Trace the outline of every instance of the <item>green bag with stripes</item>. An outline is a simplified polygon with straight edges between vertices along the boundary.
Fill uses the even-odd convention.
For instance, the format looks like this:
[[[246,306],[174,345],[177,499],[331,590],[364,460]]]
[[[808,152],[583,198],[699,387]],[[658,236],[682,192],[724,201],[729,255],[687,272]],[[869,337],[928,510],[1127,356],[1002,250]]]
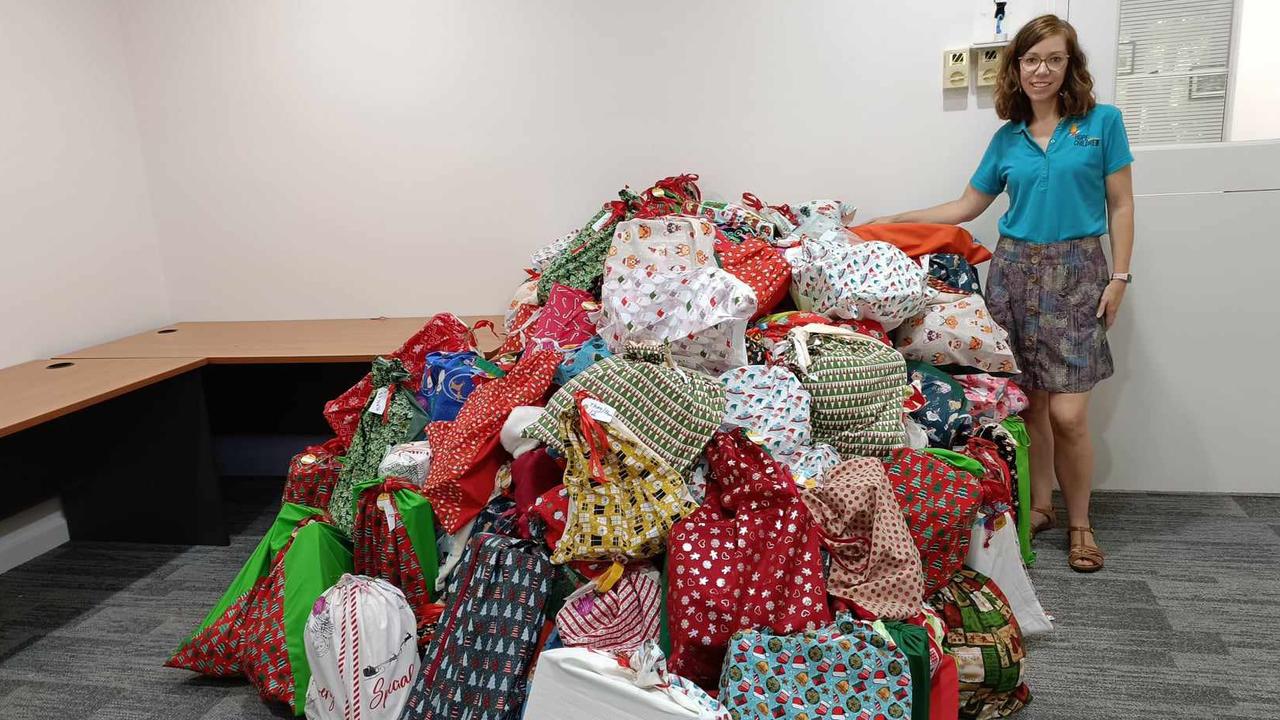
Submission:
[[[845,460],[855,457],[886,458],[892,450],[905,445],[905,434],[902,421],[903,405],[907,390],[905,362],[900,352],[880,341],[842,327],[821,325],[806,325],[789,331],[787,345],[775,349],[787,366],[791,368],[811,396],[811,421],[815,443],[830,443]]]
[[[691,369],[676,366],[664,348],[654,345],[630,344],[622,355],[615,355],[596,362],[559,389],[552,397],[537,420],[523,431],[523,435],[563,451],[568,440],[561,435],[560,418],[573,407],[575,393],[582,390],[614,409],[619,420],[661,458],[683,475],[689,472],[722,420],[725,406],[724,386],[715,378]]]

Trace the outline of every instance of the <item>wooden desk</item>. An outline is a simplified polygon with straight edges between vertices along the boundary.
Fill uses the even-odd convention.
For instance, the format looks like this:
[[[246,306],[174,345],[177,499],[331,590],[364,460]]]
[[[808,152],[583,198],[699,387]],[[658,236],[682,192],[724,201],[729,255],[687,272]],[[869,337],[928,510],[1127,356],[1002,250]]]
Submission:
[[[172,357],[172,358],[60,360],[39,360],[0,370],[0,438],[192,370],[206,364],[201,357]]]
[[[0,497],[0,518],[48,497],[60,496],[72,539],[177,543],[227,544],[228,540],[202,384],[205,361],[201,356],[168,358],[41,360],[0,370],[0,467],[5,468],[6,490]]]
[[[367,362],[377,356],[391,353],[426,323],[428,317],[402,318],[266,321],[184,322],[59,356],[60,359],[107,358],[205,358],[211,364],[257,364]],[[485,329],[475,333],[483,351],[495,348],[501,342]],[[481,319],[492,320],[500,330],[502,322],[501,316],[462,316],[462,320],[470,325]]]

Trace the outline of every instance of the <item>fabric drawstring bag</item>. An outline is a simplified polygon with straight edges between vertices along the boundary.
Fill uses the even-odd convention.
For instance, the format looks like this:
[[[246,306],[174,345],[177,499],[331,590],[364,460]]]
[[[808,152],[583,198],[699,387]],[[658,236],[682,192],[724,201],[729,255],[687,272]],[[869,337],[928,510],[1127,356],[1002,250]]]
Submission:
[[[580,345],[595,336],[595,324],[589,315],[599,309],[595,296],[586,291],[557,284],[552,287],[546,302],[540,310],[528,332],[529,346],[536,348],[549,348],[560,349]]]
[[[564,484],[569,496],[570,506],[565,529],[556,546],[552,561],[558,564],[574,561],[610,560],[619,563],[632,559],[642,559],[663,552],[671,525],[696,507],[680,474],[658,456],[621,422],[612,408],[583,391],[575,396],[575,406],[561,418],[561,435],[568,438]]]
[[[905,363],[897,351],[871,338],[844,328],[820,325],[808,325],[790,330],[786,347],[779,348],[778,356],[796,374],[812,398],[811,419],[815,441],[831,444],[845,459],[855,456],[883,458],[906,441],[902,421],[902,408],[906,384]]]
[[[738,630],[765,625],[783,634],[826,624],[830,621],[819,542],[820,530],[799,498],[788,469],[747,438],[741,429],[717,433],[707,451],[709,475],[705,502],[696,512],[672,528],[667,557],[669,627],[672,670],[701,684],[714,684],[729,637]]]
[[[554,621],[565,647],[586,647],[596,650],[610,652],[631,651],[641,646],[644,642],[657,639],[661,606],[661,590],[657,572],[649,570],[629,570],[605,592],[596,581],[585,584],[569,595]]]
[[[721,375],[720,380],[725,389],[725,411],[722,426],[741,427],[758,437],[772,456],[790,465],[803,457],[812,448],[811,399],[809,393],[791,371],[781,366],[748,365],[733,369]]]
[[[913,360],[906,363],[909,381],[924,396],[925,404],[919,408],[910,412],[910,417],[926,430],[930,447],[949,448],[964,443],[974,426],[974,419],[969,412],[970,406],[962,386],[951,376],[931,365]]]
[[[786,250],[786,259],[793,271],[791,293],[799,309],[845,318],[877,320],[888,331],[921,312],[927,300],[926,271],[892,245],[878,242],[850,243],[842,227]]]
[[[924,579],[924,598],[928,597],[950,580],[952,574],[959,570],[967,554],[971,528],[982,500],[979,480],[972,475],[926,453],[907,449],[894,450],[886,464],[886,474],[919,551]]]
[[[417,395],[420,404],[427,412],[432,421],[449,421],[455,419],[467,398],[477,385],[489,376],[476,362],[483,359],[478,353],[469,351],[442,353],[438,352],[426,355],[425,368]]]
[[[539,305],[545,303],[554,285],[558,284],[598,294],[604,271],[605,259],[613,240],[615,230],[619,222],[633,217],[639,198],[625,189],[619,192],[619,199],[606,203],[576,235],[568,250],[548,261],[538,281],[537,301]]]
[[[344,448],[336,437],[320,445],[309,446],[291,459],[288,470],[282,498],[282,503],[290,503],[318,508],[327,508],[342,466],[340,459]]]
[[[1019,414],[1029,406],[1029,398],[1011,379],[994,377],[986,374],[960,374],[955,379],[963,388],[964,393],[970,404],[970,413],[976,418],[990,418],[997,422],[1002,422],[1007,416]]]
[[[400,715],[419,665],[415,642],[415,622],[413,614],[399,589],[384,580],[346,574],[315,602],[305,627],[306,654],[312,673],[306,696],[306,716],[315,720],[396,720]]]
[[[429,471],[432,452],[429,444],[424,440],[396,445],[390,449],[379,464],[377,472],[377,477],[396,477],[403,478],[420,487],[424,484]]]
[[[1012,415],[1000,424],[1010,435],[1016,443],[1015,462],[1010,467],[1014,472],[1016,487],[1017,522],[1020,548],[1025,565],[1034,564],[1036,556],[1031,547],[1031,517],[1030,436],[1023,419]]]
[[[435,633],[423,656],[425,661],[410,691],[400,720],[425,720],[466,715],[474,720],[508,720],[519,717],[525,698],[528,673],[538,646],[554,572],[544,550],[532,543],[481,532],[472,537],[448,589]]]
[[[768,244],[775,238],[775,227],[771,222],[755,211],[743,205],[728,202],[704,200],[697,207],[695,214],[713,223],[719,232],[732,243],[740,243],[750,239],[757,240]]]
[[[718,238],[715,242],[715,251],[721,268],[753,289],[756,299],[756,308],[750,319],[754,320],[771,312],[788,296],[791,279],[791,268],[779,252],[762,239],[754,237],[745,237],[737,243]]]
[[[403,478],[376,479],[356,486],[359,502],[353,537],[355,572],[360,575],[386,579],[401,590],[417,618],[419,632],[427,632],[438,568],[438,560],[432,508],[417,485]]]
[[[968,720],[984,720],[1012,715],[1031,701],[1031,693],[1024,681],[1026,663],[1021,629],[1004,593],[987,577],[971,569],[962,568],[929,600],[943,619],[948,629],[944,649],[956,661],[960,685],[960,718]]]
[[[484,508],[493,494],[496,472],[506,457],[500,442],[501,428],[515,407],[541,404],[561,359],[560,353],[552,350],[537,350],[524,354],[516,366],[505,376],[487,381],[472,393],[454,421],[431,423],[427,428],[428,440],[434,454],[424,490],[440,523],[448,533],[454,533]]]
[[[541,416],[523,431],[525,436],[542,442],[560,452],[564,451],[566,439],[562,437],[561,418],[576,404],[575,395],[582,390],[615,410],[617,418],[649,448],[679,473],[684,474],[691,469],[722,420],[725,402],[724,387],[713,377],[677,366],[663,347],[651,345],[630,344],[623,354],[610,357],[593,364],[554,393]]]
[[[918,614],[924,596],[920,557],[881,463],[873,458],[856,458],[843,463],[827,473],[821,486],[800,492],[804,502],[819,528],[823,544],[831,558],[828,580],[828,592],[855,605],[869,616],[905,620]]]
[[[982,294],[978,271],[963,255],[952,253],[940,253],[930,255],[920,260],[926,266],[930,277],[936,278],[944,282],[948,285],[968,294]]]
[[[783,635],[764,630],[746,630],[733,636],[720,678],[718,699],[740,720],[795,720],[823,718],[858,720],[873,718],[911,719],[913,688],[907,656],[895,644],[866,623],[842,614],[830,625],[796,634]]]
[[[990,578],[1004,593],[1024,635],[1030,637],[1051,632],[1054,627],[1038,599],[1031,581],[1021,560],[1015,524],[1008,514],[1003,512],[989,518],[979,518],[974,524],[965,566]]]
[[[352,490],[356,484],[377,478],[379,464],[389,448],[419,438],[427,422],[427,415],[418,402],[411,387],[411,375],[399,360],[378,357],[373,361],[372,383],[375,390],[357,427],[328,507],[334,526],[350,538],[354,522],[356,497]]]
[[[450,313],[442,313],[434,316],[396,351],[387,357],[391,359],[399,360],[407,373],[409,386],[415,388],[420,384],[426,355],[432,352],[457,352],[474,349],[475,339],[471,329],[456,316]],[[337,398],[325,404],[323,414],[343,447],[349,446],[369,401],[370,397],[376,390],[372,371]]]
[[[922,312],[907,320],[895,333],[895,344],[906,358],[922,361],[956,374],[975,373],[1009,376],[1019,372],[1007,332],[991,316],[982,296],[975,294],[935,293]]]
[[[793,210],[787,205],[767,205],[752,193],[747,192],[742,195],[742,204],[759,215],[764,220],[771,223],[774,229],[772,243],[780,247],[783,240],[789,236],[794,230],[799,221]]]
[[[590,649],[566,647],[546,650],[539,656],[523,720],[598,720],[602,718],[643,718],[647,720],[732,720],[730,714],[720,703],[687,679],[667,672],[662,651],[652,641],[629,652],[603,652]]]
[[[900,249],[910,257],[917,258],[937,253],[959,254],[975,266],[993,258],[991,252],[977,242],[967,230],[955,225],[916,223],[888,223],[855,226],[850,228],[851,232],[864,241],[880,241],[892,244]]]
[[[165,665],[217,677],[245,676],[264,700],[287,703],[297,716],[303,714],[304,704],[296,702],[309,685],[310,671],[305,652],[304,631],[307,616],[316,600],[344,574],[352,571],[352,556],[344,537],[333,527],[320,521],[321,510],[285,503],[268,532],[220,600],[202,622],[194,634],[182,643]]]
[[[563,386],[579,374],[595,363],[613,355],[608,348],[604,339],[597,334],[578,347],[562,349],[564,353],[564,359],[557,369],[553,378],[553,384]]]

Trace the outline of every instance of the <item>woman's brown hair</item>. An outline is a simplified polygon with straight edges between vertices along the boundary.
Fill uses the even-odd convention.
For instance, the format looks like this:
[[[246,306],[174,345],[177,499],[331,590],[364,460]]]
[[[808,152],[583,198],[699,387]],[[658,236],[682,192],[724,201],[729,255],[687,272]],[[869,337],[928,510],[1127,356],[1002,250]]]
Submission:
[[[994,103],[997,114],[1001,119],[1028,122],[1033,118],[1032,107],[1021,86],[1020,58],[1033,46],[1050,36],[1061,35],[1065,40],[1069,57],[1059,98],[1059,109],[1062,117],[1081,117],[1096,105],[1093,93],[1093,80],[1087,68],[1087,59],[1079,44],[1076,31],[1068,22],[1050,13],[1036,18],[1022,27],[1002,54],[994,94]]]

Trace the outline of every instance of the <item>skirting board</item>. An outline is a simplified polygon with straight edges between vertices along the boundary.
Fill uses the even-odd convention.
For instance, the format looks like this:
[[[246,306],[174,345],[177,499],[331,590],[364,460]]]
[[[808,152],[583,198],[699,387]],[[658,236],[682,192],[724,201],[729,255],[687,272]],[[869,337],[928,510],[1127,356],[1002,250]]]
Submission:
[[[0,573],[5,572],[69,541],[69,532],[59,499],[53,498],[0,521]]]

